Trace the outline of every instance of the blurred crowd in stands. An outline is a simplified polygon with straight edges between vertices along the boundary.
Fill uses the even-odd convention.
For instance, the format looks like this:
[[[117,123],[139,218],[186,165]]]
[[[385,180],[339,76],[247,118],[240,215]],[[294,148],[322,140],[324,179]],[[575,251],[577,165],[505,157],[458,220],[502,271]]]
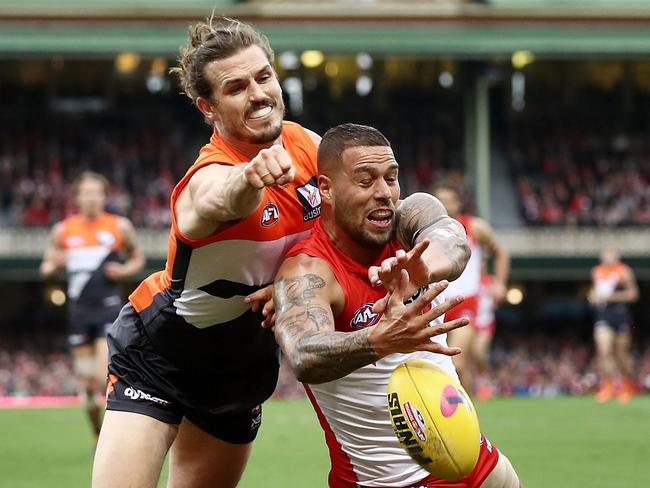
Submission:
[[[644,225],[650,224],[650,149],[646,133],[617,130],[614,125],[603,120],[602,115],[591,120],[578,121],[576,116],[547,115],[539,111],[535,120],[520,124],[509,132],[506,148],[506,156],[509,162],[519,197],[524,221],[530,225],[587,226],[610,227]]]
[[[483,381],[487,381],[494,396],[523,396],[552,397],[560,395],[580,395],[593,392],[597,384],[597,378],[592,347],[577,339],[549,340],[545,336],[497,340],[491,355],[491,370]],[[72,373],[72,361],[62,348],[52,349],[52,338],[39,344],[32,341],[17,341],[4,336],[0,342],[0,396],[52,396],[75,395],[77,390]],[[637,350],[635,356],[637,388],[639,392],[650,391],[650,343]],[[283,363],[275,395],[279,398],[299,398],[305,395],[303,388],[295,379],[288,365]]]

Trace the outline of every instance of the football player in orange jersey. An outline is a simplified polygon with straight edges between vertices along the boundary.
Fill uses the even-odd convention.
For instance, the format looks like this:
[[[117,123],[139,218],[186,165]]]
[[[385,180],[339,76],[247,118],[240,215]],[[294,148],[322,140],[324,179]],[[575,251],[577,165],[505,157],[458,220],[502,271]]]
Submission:
[[[155,487],[166,455],[170,451],[169,486],[213,486],[228,488],[236,486],[245,467],[262,419],[262,404],[271,394],[277,381],[278,353],[272,331],[260,327],[260,303],[269,299],[271,283],[287,249],[307,234],[320,214],[321,197],[316,184],[316,151],[321,137],[295,123],[283,120],[284,108],[280,83],[273,67],[273,52],[265,37],[243,22],[225,18],[211,18],[190,28],[190,46],[182,50],[178,74],[185,91],[213,129],[212,136],[171,195],[172,220],[166,268],[147,277],[134,292],[109,332],[109,390],[106,413],[93,468],[93,487],[133,486]],[[467,256],[463,243],[449,248],[432,239],[430,249],[440,251],[435,262],[440,274],[463,269]],[[410,225],[429,225],[413,211],[409,217]]]
[[[67,270],[68,288],[68,340],[74,360],[74,370],[83,393],[86,410],[96,436],[100,435],[102,404],[100,400],[106,387],[107,354],[106,331],[117,316],[123,303],[121,282],[134,276],[143,268],[145,260],[144,255],[136,243],[134,226],[127,218],[111,214],[105,211],[106,198],[109,184],[106,178],[95,172],[84,172],[78,178],[74,185],[78,213],[55,224],[50,233],[49,241],[39,270],[44,279],[50,279],[63,269]]]
[[[630,268],[621,261],[618,251],[612,248],[605,248],[601,251],[600,264],[592,268],[592,286],[588,298],[595,311],[594,335],[600,376],[600,384],[596,399],[599,403],[607,402],[615,394],[614,381],[617,375],[621,375],[621,383],[618,395],[619,402],[624,404],[629,402],[634,392],[633,369],[633,362],[630,352],[632,317],[629,305],[637,301],[640,295],[634,274]]]

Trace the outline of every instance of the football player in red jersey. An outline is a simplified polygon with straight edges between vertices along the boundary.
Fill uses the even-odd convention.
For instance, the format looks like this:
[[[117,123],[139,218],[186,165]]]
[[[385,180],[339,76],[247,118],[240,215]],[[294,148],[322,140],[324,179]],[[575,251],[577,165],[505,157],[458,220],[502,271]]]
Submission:
[[[479,459],[473,471],[457,482],[446,481],[424,471],[399,444],[389,419],[386,392],[390,375],[398,365],[412,358],[422,358],[436,363],[456,377],[450,357],[460,353],[460,349],[446,345],[446,333],[468,324],[466,317],[442,323],[445,312],[462,302],[461,296],[441,297],[448,281],[439,281],[433,276],[427,236],[442,235],[451,242],[465,239],[464,231],[457,221],[448,217],[443,206],[433,196],[420,194],[408,201],[399,202],[398,166],[389,143],[379,131],[367,126],[344,124],[328,131],[321,142],[318,153],[319,176],[318,181],[323,203],[322,216],[310,235],[290,250],[278,272],[274,297],[276,309],[275,335],[298,379],[303,382],[324,431],[332,465],[329,477],[329,488],[356,488],[360,486],[381,486],[393,488],[516,488],[522,486],[509,460],[486,439],[482,437]],[[396,227],[418,210],[429,212],[431,225],[426,228],[408,226]],[[387,298],[382,287],[373,286],[370,278],[376,278],[391,292]],[[369,276],[368,266],[378,271],[376,277]]]

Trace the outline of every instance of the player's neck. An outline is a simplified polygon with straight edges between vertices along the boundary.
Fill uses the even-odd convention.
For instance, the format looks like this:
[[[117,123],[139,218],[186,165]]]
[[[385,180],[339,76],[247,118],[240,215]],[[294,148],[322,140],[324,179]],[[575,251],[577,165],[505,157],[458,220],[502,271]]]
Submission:
[[[344,230],[339,227],[330,219],[321,217],[321,221],[324,229],[333,244],[342,252],[358,263],[364,265],[370,265],[375,262],[380,255],[383,249],[374,249],[360,244],[351,238]]]
[[[274,145],[282,144],[282,140],[281,135],[275,140],[271,142],[262,144],[254,143],[238,139],[232,138],[225,134],[221,133],[219,135],[226,143],[226,144],[251,160],[263,149],[269,148]]]
[[[82,217],[85,221],[92,222],[98,220],[100,217],[104,212],[102,211],[100,212],[82,212],[80,213]]]

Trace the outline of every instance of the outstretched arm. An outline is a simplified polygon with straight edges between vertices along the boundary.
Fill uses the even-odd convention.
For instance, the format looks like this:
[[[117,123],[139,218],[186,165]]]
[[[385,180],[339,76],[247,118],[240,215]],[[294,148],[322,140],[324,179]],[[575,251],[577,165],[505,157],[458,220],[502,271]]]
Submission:
[[[182,191],[177,202],[175,210],[179,227],[182,233],[188,237],[198,239],[206,237],[226,224],[247,217],[257,208],[261,201],[264,187],[287,184],[293,180],[295,172],[290,156],[282,146],[277,145],[262,150],[248,163],[244,163],[234,166],[227,166],[216,164],[207,165],[196,172]]]
[[[452,280],[458,278],[464,269],[471,253],[467,241],[465,229],[459,222],[449,216],[445,208],[439,200],[432,195],[418,191],[401,201],[397,210],[397,220],[396,237],[405,249],[411,249],[418,243],[426,239],[430,243],[428,248],[423,255],[423,259],[429,266],[429,283],[439,281],[443,279]]]
[[[435,327],[428,327],[430,322],[458,303],[458,299],[450,300],[426,313],[420,314],[445,287],[446,282],[435,286],[409,305],[404,306],[405,292],[408,286],[408,275],[404,270],[399,288],[392,293],[384,314],[375,326],[352,332],[340,332],[335,330],[334,314],[339,312],[345,302],[342,291],[326,261],[302,255],[286,259],[280,269],[275,284],[274,297],[276,312],[275,336],[299,380],[308,383],[323,383],[342,377],[389,354],[397,352],[412,352],[418,350],[454,355],[461,351],[456,348],[448,348],[431,341],[432,337],[466,324],[465,318]]]
[[[413,287],[418,288],[442,280],[453,280],[459,277],[464,269],[471,253],[463,226],[456,220],[448,216],[446,210],[438,199],[427,193],[416,193],[399,202],[396,214],[397,221],[396,236],[401,245],[409,252],[399,250],[395,257],[389,258],[380,266],[369,268],[369,279],[373,285],[397,279],[399,269],[406,269],[411,277]]]

